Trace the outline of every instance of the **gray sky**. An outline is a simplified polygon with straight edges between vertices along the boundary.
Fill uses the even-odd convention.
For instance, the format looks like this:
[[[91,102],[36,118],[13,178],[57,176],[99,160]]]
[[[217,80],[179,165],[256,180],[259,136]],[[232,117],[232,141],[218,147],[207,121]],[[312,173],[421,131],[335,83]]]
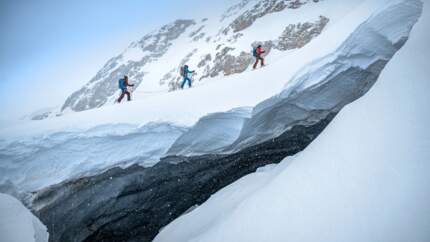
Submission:
[[[127,47],[130,42],[141,38],[146,33],[178,18],[202,18],[209,14],[212,9],[223,9],[234,3],[233,0],[210,1],[204,0],[160,0],[156,1],[142,0],[53,0],[0,0],[0,98],[2,109],[1,119],[17,118],[41,108],[61,105],[69,95],[91,79],[107,60],[117,55]]]

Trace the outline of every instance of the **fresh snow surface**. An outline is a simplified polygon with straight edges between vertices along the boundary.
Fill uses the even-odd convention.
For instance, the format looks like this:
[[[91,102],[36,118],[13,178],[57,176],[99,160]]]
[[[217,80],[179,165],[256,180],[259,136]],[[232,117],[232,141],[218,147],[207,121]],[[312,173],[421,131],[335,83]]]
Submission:
[[[430,42],[430,5],[426,1],[422,17],[412,31],[409,41],[394,57],[371,90],[362,98],[344,108],[315,141],[304,151],[293,157],[287,158],[278,165],[271,165],[241,179],[215,194],[206,202],[164,228],[154,241],[159,242],[177,241],[210,242],[214,241],[235,242],[325,241],[330,242],[342,241],[397,242],[409,241],[426,242],[430,241],[430,144],[430,133],[427,128],[430,121],[429,97],[430,53],[428,46]],[[419,4],[414,0],[407,0],[407,4]]]
[[[246,121],[250,118],[251,114],[252,108],[238,108],[227,112],[210,114],[202,118],[188,131],[178,138],[170,148],[167,154],[170,155],[181,155],[186,156],[213,153],[233,143],[239,136],[244,123]]]
[[[244,147],[275,138],[287,131],[292,125],[298,122],[305,125],[318,117],[327,115],[324,111],[338,112],[343,106],[355,100],[365,94],[371,87],[377,79],[376,73],[390,60],[408,36],[411,29],[420,16],[421,6],[410,2],[402,2],[385,6],[354,30],[348,38],[334,52],[307,65],[291,80],[287,84],[285,88],[281,93],[258,104],[253,110],[252,116],[242,129],[240,137],[236,140],[233,148],[239,150]],[[387,32],[387,27],[392,32]]]
[[[192,69],[196,68],[202,57],[207,54],[211,54],[212,58],[216,55],[218,45],[228,46],[235,49],[230,53],[237,55],[243,51],[247,52],[251,51],[251,43],[257,41],[264,41],[277,39],[287,25],[300,23],[318,20],[320,15],[330,18],[330,23],[335,23],[339,21],[348,13],[353,9],[360,5],[361,0],[339,0],[321,1],[317,3],[310,1],[294,11],[288,9],[283,11],[270,14],[256,20],[251,27],[247,28],[240,32],[243,36],[232,42],[233,36],[232,30],[227,36],[219,33],[230,24],[234,19],[247,10],[251,9],[258,1],[253,0],[242,9],[220,22],[220,13],[213,13],[214,16],[208,16],[208,20],[202,23],[196,20],[196,25],[191,27],[179,38],[173,41],[172,46],[157,62],[150,63],[146,66],[144,71],[146,75],[143,79],[143,84],[138,87],[137,92],[140,97],[150,96],[154,92],[166,92],[166,85],[160,85],[159,81],[169,70],[178,70],[178,65],[184,57],[193,52],[194,53],[189,59],[188,63]],[[200,32],[205,34],[204,38],[200,41],[191,41],[189,35],[202,28]],[[268,62],[272,62],[286,54],[275,51],[267,58]],[[203,84],[217,80],[219,78],[203,80]],[[205,41],[206,37],[211,37],[211,41]],[[133,48],[130,52],[136,52]],[[192,18],[192,12],[189,17]]]
[[[0,193],[0,242],[48,242],[48,233],[46,227],[41,223],[39,219],[32,214],[21,202],[14,198],[8,195]]]
[[[151,123],[141,127],[128,124],[120,124],[102,125],[88,130],[77,132],[60,132],[31,139],[23,140],[5,144],[0,143],[0,184],[13,184],[21,190],[31,191],[55,184],[70,178],[94,174],[115,166],[125,167],[132,164],[138,164],[148,167],[158,162],[160,157],[164,155],[176,139],[188,129],[167,123]]]
[[[168,93],[139,94],[139,89],[135,94],[135,101],[77,113],[70,113],[59,117],[36,121],[21,120],[14,123],[0,123],[0,184],[13,184],[20,190],[31,191],[74,177],[93,174],[117,165],[125,166],[138,161],[146,161],[143,166],[151,166],[167,151],[174,142],[176,148],[181,146],[181,141],[193,139],[193,133],[200,125],[194,127],[176,142],[176,138],[180,137],[185,130],[184,126],[190,127],[197,123],[199,119],[210,113],[226,112],[238,107],[251,107],[279,92],[293,76],[299,70],[316,59],[326,55],[337,49],[353,30],[368,18],[374,11],[391,1],[385,0],[359,2],[355,0],[341,1],[321,1],[321,6],[305,5],[309,18],[319,12],[332,17],[327,27],[320,36],[316,38],[303,48],[283,53],[275,53],[267,58],[268,66],[264,68],[226,77],[219,77],[190,89]],[[185,155],[198,154],[215,150],[232,142],[237,136],[244,119],[240,118],[219,125],[220,130],[216,130],[216,120],[211,120],[212,133],[217,142],[205,142],[211,146],[201,147],[189,146],[183,151]],[[286,17],[280,13],[271,15],[270,21],[277,17]],[[164,132],[160,129],[150,130],[158,125],[168,129]],[[95,130],[103,130],[103,135],[92,135]],[[262,18],[256,24],[269,20]],[[220,129],[228,127],[229,132]],[[204,117],[201,121],[211,121]],[[208,22],[208,26],[217,24]]]
[[[239,107],[251,107],[281,91],[283,87],[299,69],[319,57],[325,56],[337,48],[359,24],[366,20],[376,7],[385,4],[386,0],[369,1],[346,0],[321,1],[317,4],[305,4],[300,14],[287,10],[280,13],[271,14],[256,21],[257,28],[253,26],[245,31],[258,31],[253,29],[259,28],[268,30],[277,26],[279,32],[288,24],[318,18],[319,15],[326,15],[331,19],[323,33],[301,49],[283,52],[273,51],[266,59],[267,67],[253,71],[249,70],[239,74],[216,77],[207,82],[197,83],[194,88],[181,91],[169,92],[157,89],[158,81],[166,72],[165,66],[176,66],[179,62],[178,56],[182,57],[191,51],[189,39],[176,39],[174,50],[169,50],[164,57],[156,62],[160,65],[151,64],[147,68],[153,73],[146,76],[148,82],[144,81],[134,93],[132,102],[105,106],[101,108],[77,113],[71,112],[59,117],[38,121],[21,120],[11,124],[0,126],[0,139],[7,140],[16,140],[25,137],[76,129],[88,129],[102,124],[125,123],[140,125],[152,122],[169,122],[184,126],[190,126],[196,123],[198,119],[209,113],[224,112]],[[232,46],[239,50],[250,51],[250,44],[266,35],[262,34],[255,36],[248,34],[249,38],[242,38]],[[220,24],[218,20],[214,22],[209,21],[204,23],[212,31],[218,30]],[[213,44],[197,47],[205,54],[204,48],[216,48]],[[183,34],[186,36],[195,29],[191,29]],[[197,63],[189,63],[191,67],[195,67]]]
[[[374,10],[386,4],[388,0],[368,1],[363,2],[356,0],[331,0],[303,6],[303,16],[299,16],[293,11],[287,11],[288,17],[283,13],[276,13],[256,21],[257,25],[274,27],[271,23],[280,23],[274,19],[289,19],[290,23],[295,23],[315,18],[322,14],[330,17],[330,22],[321,35],[302,48],[292,51],[274,53],[267,57],[268,67],[225,77],[216,77],[191,89],[167,93],[154,89],[144,89],[155,93],[143,93],[138,89],[134,94],[134,101],[76,113],[72,112],[59,117],[36,121],[21,120],[13,123],[0,122],[0,184],[13,184],[20,190],[29,191],[82,175],[93,174],[117,165],[127,165],[137,161],[147,160],[146,166],[153,165],[169,148],[172,143],[186,130],[182,127],[191,127],[208,114],[224,112],[240,107],[251,107],[279,92],[298,70],[307,64],[336,50],[353,30],[370,16]],[[214,150],[233,141],[244,119],[239,118],[228,124],[229,132],[213,129],[218,141],[203,149],[186,149],[184,154],[197,154],[210,150]],[[161,128],[167,122],[173,130],[162,132],[139,128],[159,124]],[[238,48],[242,45],[248,52],[249,44],[256,39],[248,39],[248,43],[236,43]],[[220,23],[208,21],[205,25],[212,30]],[[104,135],[88,135],[95,129],[102,129]],[[133,130],[125,134],[116,134],[125,128]],[[168,54],[167,60],[174,58]],[[188,137],[193,137],[191,130]],[[149,69],[156,71],[155,67]]]

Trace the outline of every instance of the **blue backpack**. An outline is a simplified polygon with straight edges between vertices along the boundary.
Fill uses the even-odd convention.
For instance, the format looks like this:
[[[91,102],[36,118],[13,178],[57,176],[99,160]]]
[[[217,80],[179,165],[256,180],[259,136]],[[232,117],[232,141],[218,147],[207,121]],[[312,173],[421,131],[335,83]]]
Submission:
[[[123,90],[124,88],[125,90],[125,80],[123,79],[119,79],[118,84],[119,89]]]
[[[257,57],[257,49],[255,48],[253,48],[252,53],[254,57]]]

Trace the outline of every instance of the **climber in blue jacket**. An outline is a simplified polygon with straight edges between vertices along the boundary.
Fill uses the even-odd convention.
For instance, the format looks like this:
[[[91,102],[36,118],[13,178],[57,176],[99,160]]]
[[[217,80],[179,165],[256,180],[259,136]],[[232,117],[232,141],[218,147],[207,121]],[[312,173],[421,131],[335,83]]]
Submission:
[[[181,74],[183,78],[183,81],[181,85],[181,89],[183,89],[185,84],[186,84],[187,81],[189,86],[190,88],[192,84],[191,85],[191,80],[188,75],[189,74],[193,73],[196,71],[191,71],[190,72],[189,67],[190,66],[186,65],[182,68]]]
[[[135,85],[133,84],[129,84],[128,81],[128,76],[125,75],[124,78],[120,79],[118,83],[119,87],[120,91],[121,89],[121,94],[119,98],[117,99],[117,103],[121,103],[121,102],[125,95],[127,95],[127,101],[131,101],[131,95],[127,88],[128,87],[132,87]]]

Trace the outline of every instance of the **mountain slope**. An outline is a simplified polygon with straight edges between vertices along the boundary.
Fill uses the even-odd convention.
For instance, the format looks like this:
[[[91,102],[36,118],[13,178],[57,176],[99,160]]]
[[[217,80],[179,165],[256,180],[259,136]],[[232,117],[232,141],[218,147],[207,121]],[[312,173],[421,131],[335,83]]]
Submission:
[[[189,213],[179,218],[163,229],[154,241],[160,242],[175,241],[232,241],[236,242],[249,241],[384,241],[394,242],[409,241],[424,242],[430,240],[430,213],[428,207],[430,200],[429,178],[430,138],[427,125],[430,120],[430,112],[426,106],[430,101],[427,91],[430,87],[427,78],[430,74],[428,42],[430,38],[428,30],[430,21],[430,6],[426,3],[423,15],[411,34],[411,38],[387,66],[375,86],[361,99],[346,107],[307,149],[294,157],[287,158],[277,166],[268,166],[251,175],[245,177],[215,194],[206,202]],[[417,1],[409,1],[403,4],[417,4]]]
[[[241,112],[237,110],[220,114],[214,114],[203,118],[176,140],[172,156],[163,158],[152,167],[131,166],[124,169],[114,168],[100,174],[69,180],[36,192],[31,204],[36,214],[50,227],[52,241],[98,241],[102,240],[131,241],[151,241],[161,228],[196,205],[204,203],[212,195],[227,185],[265,165],[280,162],[284,157],[293,155],[301,151],[318,136],[333,118],[342,106],[365,94],[374,83],[386,64],[403,45],[421,12],[421,5],[419,1],[400,1],[395,3],[379,2],[379,8],[369,12],[367,7],[374,7],[374,1],[370,1],[351,16],[359,14],[367,19],[351,33],[349,37],[331,54],[313,63],[306,74],[309,78],[303,79],[302,72],[286,86],[284,92],[261,103],[254,108],[251,117],[246,109]],[[225,120],[229,121],[225,124],[234,130],[237,136],[238,126],[242,125],[241,135],[247,135],[246,123],[254,124],[253,119],[259,120],[259,127],[267,127],[266,133],[270,133],[272,138],[255,143],[240,145],[238,151],[217,154],[209,146],[209,153],[201,155],[193,155],[190,146],[199,148],[196,153],[202,152],[201,147],[206,148],[207,139],[194,139],[199,133],[211,130],[212,139],[224,145],[231,142],[230,137],[226,137],[216,127],[222,128]],[[282,101],[301,100],[298,104],[307,105],[305,110],[314,113],[323,107],[326,114],[305,116],[301,122],[291,124],[288,118],[283,119],[285,126],[278,129],[283,112],[278,111],[280,106],[288,106]],[[210,228],[211,221],[207,224],[205,218],[213,216],[212,210],[203,209],[204,213],[197,223],[190,232],[186,223],[179,233],[168,233],[164,238],[172,241],[194,239],[189,237],[189,233],[199,232],[210,241],[224,233],[206,234],[204,228]],[[309,101],[309,97],[324,97],[325,102],[315,103]],[[344,86],[338,79],[339,72],[348,85]],[[174,155],[184,151],[187,157]],[[333,95],[342,91],[346,95]],[[71,218],[65,222],[61,219],[65,217]],[[241,190],[252,190],[252,186]],[[61,227],[55,226],[62,220]],[[234,241],[238,238],[225,237]],[[229,205],[229,201],[238,200],[223,200]],[[328,75],[316,75],[322,72]],[[231,235],[237,234],[234,230]]]
[[[9,140],[18,136],[33,136],[62,131],[66,130],[89,129],[95,126],[113,123],[129,123],[139,125],[162,120],[175,123],[180,125],[191,126],[201,117],[209,113],[222,112],[241,106],[252,106],[278,92],[293,75],[302,67],[316,58],[326,55],[339,46],[354,28],[366,19],[363,14],[344,18],[360,7],[361,1],[357,0],[331,0],[304,5],[300,8],[295,10],[287,9],[283,11],[267,15],[255,21],[253,25],[245,30],[245,36],[230,46],[236,48],[231,54],[238,51],[237,56],[242,50],[250,52],[252,43],[258,39],[269,40],[277,39],[288,25],[318,20],[320,15],[327,16],[330,20],[320,35],[304,46],[293,51],[279,51],[274,48],[266,58],[267,67],[254,71],[248,70],[242,73],[228,76],[220,75],[200,82],[195,81],[195,88],[181,92],[168,92],[168,83],[163,87],[159,85],[159,81],[166,73],[166,65],[176,69],[181,59],[195,49],[194,43],[185,37],[175,41],[175,46],[182,47],[171,49],[161,58],[144,69],[149,71],[145,77],[146,83],[133,92],[134,101],[117,105],[106,105],[96,110],[90,110],[83,112],[63,113],[62,117],[50,118],[35,122],[19,121],[10,125],[0,127],[1,137]],[[216,33],[220,28],[219,17],[212,22],[207,20],[208,27]],[[190,66],[196,67],[200,61],[200,56],[195,56],[190,59]],[[217,53],[216,45],[204,42],[198,42]],[[206,53],[212,52],[201,47],[198,51]],[[112,103],[116,95],[110,96]],[[221,23],[228,24],[228,18]],[[117,80],[112,85],[116,88]],[[253,6],[250,1],[247,6]],[[362,10],[369,12],[369,8]],[[346,28],[341,26],[350,26]]]
[[[112,104],[114,99],[117,95],[117,80],[126,74],[139,87],[138,92],[144,93],[172,91],[178,89],[180,78],[178,74],[180,66],[186,63],[196,70],[198,75],[194,77],[195,81],[202,81],[219,76],[225,76],[240,73],[247,70],[254,60],[250,52],[253,45],[258,42],[264,43],[267,52],[279,52],[301,48],[321,33],[332,17],[336,20],[338,13],[325,11],[325,2],[306,0],[264,0],[256,1],[243,0],[221,14],[221,18],[194,20],[178,20],[159,29],[145,36],[140,40],[132,43],[124,52],[108,61],[102,69],[82,88],[74,93],[66,100],[61,109],[62,112],[75,111],[82,111]],[[283,21],[270,21],[270,34],[263,28],[259,26],[272,17]],[[313,8],[317,8],[321,5],[321,11],[309,11]]]
[[[351,209],[339,210],[356,215],[352,211],[363,211],[361,222],[375,210],[359,207],[355,201],[376,201],[379,206],[385,199],[376,196],[376,191],[366,198],[369,179],[375,182],[378,192],[388,185],[391,199],[397,194],[391,183],[412,196],[417,194],[414,189],[426,188],[427,180],[419,171],[428,171],[427,167],[413,161],[421,157],[428,158],[425,126],[414,129],[409,117],[421,117],[418,111],[426,109],[421,106],[412,113],[401,104],[414,108],[412,99],[428,103],[424,96],[426,71],[420,76],[409,75],[404,78],[421,81],[413,92],[403,96],[401,90],[411,90],[403,83],[395,88],[385,84],[377,97],[344,115],[341,108],[367,93],[375,83],[386,66],[407,41],[411,29],[419,18],[422,3],[418,0],[372,0],[282,1],[241,1],[215,19],[195,21],[176,39],[162,43],[170,32],[159,38],[149,37],[143,46],[152,46],[154,39],[169,50],[147,62],[141,84],[135,92],[135,101],[118,105],[103,105],[97,109],[67,113],[57,118],[50,118],[35,122],[23,121],[0,128],[0,190],[20,197],[48,227],[51,241],[151,241],[164,228],[156,240],[163,241],[247,241],[282,240],[288,236],[299,241],[303,238],[345,241],[360,228],[370,239],[375,234],[387,238],[353,219],[345,226],[348,233],[329,234],[331,221],[342,221],[342,216],[336,213],[338,208],[325,210],[335,200]],[[172,75],[162,81],[165,75],[171,73],[185,57],[193,67],[203,60],[199,73],[215,70],[215,77],[205,77],[191,89],[172,92],[178,80]],[[250,47],[257,40],[265,41],[269,51],[267,67],[253,71],[243,69]],[[396,79],[402,75],[402,66],[417,72],[430,68],[414,69],[426,62],[425,56],[410,65],[407,60],[421,55],[411,52],[384,80]],[[390,162],[401,164],[396,158],[407,160],[408,150],[415,152],[412,161],[403,167],[412,173],[403,174],[400,170],[386,170]],[[314,237],[303,237],[302,219],[318,228]],[[126,52],[118,62],[127,65],[140,58],[142,53]],[[386,113],[380,111],[379,100],[396,104],[402,111],[397,113],[390,105]],[[403,221],[399,219],[388,219],[386,213],[373,227],[397,225],[386,221]],[[311,194],[323,200],[321,219],[312,216],[319,208]],[[366,126],[357,128],[357,119],[361,123],[366,109],[372,111]],[[416,234],[424,238],[423,222],[417,222]],[[422,52],[428,38],[422,36],[416,47]],[[402,152],[395,155],[395,141],[401,137]],[[284,158],[304,151],[295,158],[289,158],[278,166],[260,167],[281,162]],[[398,120],[394,128],[383,115]],[[210,41],[220,41],[227,44],[219,48]],[[253,231],[247,235],[238,230],[245,227]],[[388,130],[388,142],[379,132]],[[380,152],[374,152],[380,143],[385,145]],[[140,51],[141,45],[137,42],[131,47]],[[215,40],[205,41],[207,36],[218,36]],[[344,197],[342,192],[350,194],[354,201]],[[402,98],[393,101],[392,93]],[[392,182],[397,175],[402,183]],[[403,123],[407,129],[396,131]],[[403,200],[393,205],[401,208]],[[333,134],[332,128],[343,127]],[[255,204],[271,206],[254,208]],[[285,223],[291,231],[285,234]],[[378,179],[375,172],[388,181]],[[415,171],[417,180],[410,180]],[[273,227],[264,227],[260,220]],[[323,131],[323,136],[311,143]],[[335,122],[325,130],[334,117]],[[402,137],[392,136],[401,132]],[[421,201],[428,201],[426,194]],[[311,193],[304,192],[310,186]],[[350,152],[354,159],[348,160]]]
[[[1,130],[0,151],[2,182],[7,184],[12,181],[20,190],[30,191],[85,174],[90,175],[116,165],[130,164],[140,158],[149,159],[138,163],[150,166],[159,160],[165,150],[176,151],[180,154],[189,155],[189,151],[196,153],[218,150],[236,140],[238,132],[242,131],[242,124],[235,123],[237,119],[232,119],[230,137],[219,138],[220,143],[209,140],[210,146],[203,144],[204,139],[190,138],[201,143],[199,147],[185,138],[174,141],[181,134],[176,127],[192,126],[202,117],[215,112],[222,113],[237,107],[253,106],[279,92],[291,76],[303,66],[320,56],[327,54],[345,40],[352,29],[366,19],[369,13],[368,6],[361,8],[352,8],[357,2],[351,1],[340,6],[351,11],[351,16],[332,22],[321,35],[307,45],[293,52],[278,52],[279,56],[269,66],[255,71],[215,78],[210,82],[192,89],[181,92],[162,93],[149,96],[143,96],[141,100],[83,112],[73,113],[60,117],[34,122],[24,122],[5,127]],[[335,19],[343,16],[330,13],[338,2],[333,1],[329,4],[321,2],[308,9],[303,9],[301,19],[310,15],[318,16],[319,11],[325,12]],[[158,137],[158,141],[149,142],[153,131],[144,127],[156,127],[150,123],[166,122],[173,124],[172,129]],[[215,135],[220,135],[218,121],[211,125]],[[104,135],[92,135],[94,129],[106,130]],[[180,151],[184,146],[192,147],[188,152]],[[69,154],[69,158],[63,159],[57,154]],[[124,134],[123,126],[132,128]],[[93,142],[92,146],[82,150],[89,142]],[[174,147],[169,148],[171,142],[176,142]],[[276,19],[283,15],[271,16]],[[191,133],[186,133],[191,137],[196,137]],[[116,149],[114,144],[122,146]],[[110,155],[106,160],[106,152]],[[133,142],[143,142],[137,145]],[[200,151],[194,149],[200,147]],[[119,123],[125,125],[114,125]]]
[[[162,27],[159,31],[145,36],[138,42],[134,42],[120,55],[108,61],[102,69],[81,89],[77,91],[68,98],[61,109],[63,111],[68,108],[77,111],[81,111],[101,106],[107,102],[109,97],[113,95],[118,88],[117,80],[126,74],[132,78],[136,85],[140,84],[145,74],[142,70],[143,66],[154,61],[165,54],[172,45],[172,41],[176,39],[187,30],[190,26],[195,25],[195,22],[191,20],[178,20],[173,23]]]

